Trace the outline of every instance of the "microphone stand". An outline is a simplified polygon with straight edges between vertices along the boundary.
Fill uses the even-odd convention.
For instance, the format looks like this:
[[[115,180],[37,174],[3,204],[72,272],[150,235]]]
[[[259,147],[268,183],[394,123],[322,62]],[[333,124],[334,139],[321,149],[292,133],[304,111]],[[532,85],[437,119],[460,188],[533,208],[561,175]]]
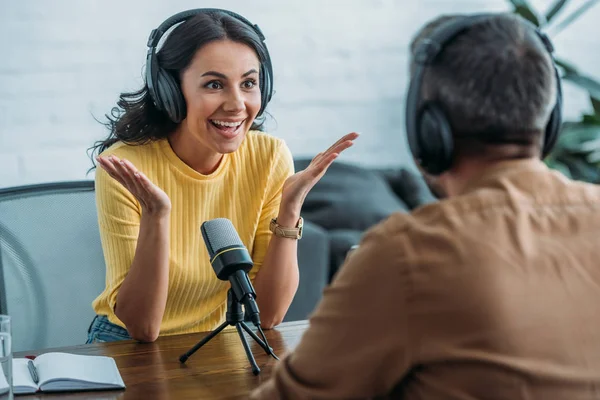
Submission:
[[[226,321],[205,337],[187,352],[179,357],[179,361],[183,363],[200,348],[223,330],[226,326],[232,325],[236,327],[248,359],[252,367],[252,371],[254,375],[258,375],[260,371],[244,335],[242,329],[246,331],[265,351],[269,355],[278,360],[280,359],[274,354],[273,350],[268,344],[266,337],[259,324],[257,327],[264,341],[253,332],[250,329],[244,321],[244,312],[242,309],[242,304],[238,301],[231,288],[227,291],[227,302]]]

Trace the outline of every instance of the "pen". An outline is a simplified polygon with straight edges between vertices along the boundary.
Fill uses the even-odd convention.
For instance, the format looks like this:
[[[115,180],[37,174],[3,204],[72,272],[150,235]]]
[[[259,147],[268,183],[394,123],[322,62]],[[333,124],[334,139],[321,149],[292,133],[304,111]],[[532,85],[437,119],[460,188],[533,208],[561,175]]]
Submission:
[[[39,378],[37,374],[37,371],[34,364],[32,360],[29,360],[28,363],[28,368],[34,382],[37,384],[39,383]]]

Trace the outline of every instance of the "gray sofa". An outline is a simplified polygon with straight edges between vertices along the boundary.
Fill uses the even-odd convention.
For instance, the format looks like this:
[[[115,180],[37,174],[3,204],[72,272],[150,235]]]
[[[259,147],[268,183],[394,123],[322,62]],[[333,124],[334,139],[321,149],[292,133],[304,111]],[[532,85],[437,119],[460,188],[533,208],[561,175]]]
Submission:
[[[308,317],[320,300],[322,291],[331,281],[344,261],[347,252],[353,245],[358,244],[365,231],[395,212],[407,212],[419,206],[436,200],[420,174],[408,168],[388,169],[369,169],[342,162],[335,162],[308,195],[302,210],[302,214],[305,220],[305,234],[299,244],[300,286],[285,320],[303,319]],[[296,172],[309,166],[310,159],[295,159]]]

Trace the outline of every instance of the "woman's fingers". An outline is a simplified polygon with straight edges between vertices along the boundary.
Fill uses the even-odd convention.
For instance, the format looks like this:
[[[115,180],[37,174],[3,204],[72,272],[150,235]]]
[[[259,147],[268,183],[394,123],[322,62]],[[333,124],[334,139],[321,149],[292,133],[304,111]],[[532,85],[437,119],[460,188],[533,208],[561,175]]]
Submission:
[[[333,162],[339,155],[339,153],[331,153],[324,157],[319,162],[315,167],[316,171],[316,176],[321,176]]]
[[[323,158],[328,156],[334,153],[340,153],[353,145],[353,141],[360,135],[356,132],[352,132],[343,136],[343,137],[338,140],[325,151],[318,154],[313,158],[313,162],[321,162]]]
[[[98,157],[97,160],[101,166],[111,177],[115,179],[120,183],[124,185],[124,183],[121,178],[119,171],[117,170],[115,165],[114,165],[112,160],[108,158]]]
[[[338,153],[331,153],[329,154],[325,154],[321,156],[318,160],[314,159],[306,170],[308,179],[308,181],[311,181],[322,176],[328,168],[339,155]]]
[[[140,194],[138,194],[135,186],[133,173],[129,171],[129,170],[125,163],[125,160],[117,158],[114,164],[119,172],[125,184],[124,186],[133,194],[137,196]]]
[[[348,140],[340,143],[331,150],[331,153],[340,153],[352,146],[353,146],[354,142],[350,140]]]
[[[337,147],[344,144],[345,143],[352,143],[352,141],[356,139],[359,135],[358,133],[354,132],[347,134],[342,137],[332,145],[324,152],[325,154],[335,152],[336,147]]]
[[[129,161],[124,158],[122,161],[125,168],[126,168],[127,172],[131,178],[132,183],[140,197],[144,198],[148,196],[148,192],[145,188],[141,183],[139,177],[139,172],[135,166]]]
[[[134,171],[130,171],[126,163],[126,160],[121,160],[117,157],[112,155],[106,158],[99,157],[98,159],[102,166],[109,174],[112,177],[120,183],[135,196],[139,201],[140,190],[141,186],[136,185],[136,180],[134,175],[135,171],[135,167],[130,163],[131,167],[133,167]]]
[[[157,186],[147,177],[142,172],[138,171],[134,164],[125,159],[120,159],[113,155],[106,157],[98,157],[97,159],[100,164],[109,174],[112,177],[120,183],[135,197],[142,207],[142,212],[162,212],[166,210],[170,210],[171,204],[168,195]]]
[[[354,142],[348,140],[339,143],[335,146],[324,153],[320,153],[315,157],[311,163],[315,168],[323,168],[323,165],[328,165],[332,163],[338,155],[347,149],[353,146]]]

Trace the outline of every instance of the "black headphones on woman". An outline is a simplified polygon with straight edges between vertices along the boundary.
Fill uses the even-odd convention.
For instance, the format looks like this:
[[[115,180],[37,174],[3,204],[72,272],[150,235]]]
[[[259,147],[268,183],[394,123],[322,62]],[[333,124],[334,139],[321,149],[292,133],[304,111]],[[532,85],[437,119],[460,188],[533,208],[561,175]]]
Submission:
[[[435,63],[438,56],[449,43],[461,33],[478,23],[492,16],[488,14],[477,14],[444,23],[418,45],[413,56],[415,71],[410,83],[406,101],[406,113],[405,118],[407,138],[412,155],[422,168],[430,174],[438,175],[448,170],[452,164],[453,146],[453,139],[451,127],[448,118],[440,105],[433,102],[427,102],[421,105],[420,100],[424,74],[427,67]],[[562,117],[562,93],[560,77],[556,66],[553,62],[558,87],[557,94],[557,100],[545,130],[542,158],[548,155],[555,144],[560,132]],[[544,44],[552,59],[554,49],[548,37],[530,22],[526,21],[527,25],[533,29]]]
[[[162,36],[174,25],[187,20],[199,14],[206,13],[223,13],[235,18],[252,28],[264,44],[265,37],[259,27],[238,14],[226,10],[211,8],[203,8],[184,11],[176,14],[167,19],[157,28],[151,31],[147,44],[148,48],[145,73],[149,93],[157,108],[166,113],[173,122],[178,123],[186,117],[186,103],[180,87],[173,75],[159,66],[156,54],[156,48]],[[261,107],[257,116],[261,116],[273,94],[273,72],[269,53],[265,43],[264,47],[266,58],[259,71],[259,86],[261,94]]]

